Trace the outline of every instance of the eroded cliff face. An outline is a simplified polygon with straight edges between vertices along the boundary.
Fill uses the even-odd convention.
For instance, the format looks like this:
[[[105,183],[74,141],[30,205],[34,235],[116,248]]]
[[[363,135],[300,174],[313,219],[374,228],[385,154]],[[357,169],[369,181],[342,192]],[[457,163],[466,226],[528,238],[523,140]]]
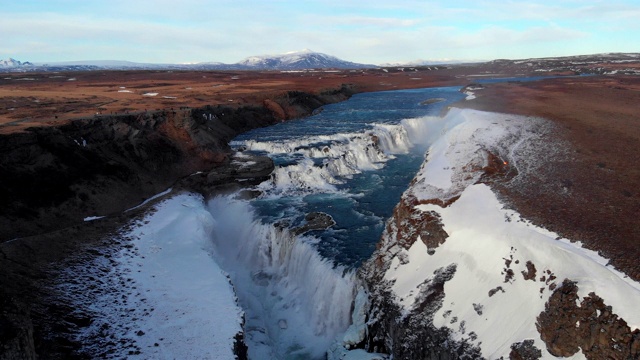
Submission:
[[[563,144],[548,140],[553,128],[545,120],[476,112],[453,112],[455,126],[430,148],[429,156],[395,210],[371,259],[363,265],[360,273],[370,305],[366,318],[366,331],[357,347],[390,354],[396,359],[438,359],[485,358],[540,359],[574,355],[580,352],[588,359],[630,359],[638,357],[637,303],[640,298],[640,285],[615,270],[596,254],[529,222],[499,200],[491,185],[514,186],[532,176],[547,159],[564,156]]]
[[[256,126],[267,125],[276,121],[269,112],[262,109],[238,110],[219,108],[169,111],[78,120],[64,126],[36,128],[26,132],[4,136],[0,153],[2,160],[0,179],[3,202],[0,218],[2,240],[33,235],[65,227],[82,220],[84,217],[109,215],[134,206],[143,200],[169,187],[178,179],[195,172],[207,170],[226,163],[229,151],[227,141],[243,127],[228,125],[234,123],[235,118],[248,119]]]
[[[254,128],[266,126],[282,121],[309,115],[323,105],[348,98],[352,92],[347,85],[333,92],[319,95],[297,92],[287,92],[276,98],[267,100],[262,106],[232,108],[224,106],[211,106],[195,109],[168,109],[161,111],[105,116],[76,120],[64,126],[31,128],[24,132],[0,136],[0,241],[38,234],[69,226],[89,216],[102,216],[120,212],[136,205],[145,199],[166,189],[185,176],[229,164],[229,140],[240,133]]]
[[[2,346],[0,353],[2,359],[30,358],[46,354],[50,358],[72,358],[83,357],[78,351],[82,346],[73,340],[71,335],[78,327],[87,326],[85,318],[77,319],[69,314],[78,312],[50,291],[49,284],[72,258],[92,259],[102,257],[106,252],[98,249],[124,245],[103,240],[107,234],[118,233],[120,227],[133,217],[141,215],[141,210],[123,212],[170,187],[208,194],[233,189],[267,179],[273,170],[273,162],[267,158],[233,157],[228,142],[239,133],[288,119],[310,115],[322,105],[346,99],[353,93],[348,85],[333,92],[317,95],[299,92],[289,92],[270,100],[277,107],[266,104],[250,107],[209,106],[195,109],[168,109],[160,111],[79,119],[62,126],[33,128],[0,137],[0,285],[1,311],[0,315]],[[242,358],[247,353],[241,340],[236,343],[236,353]],[[83,219],[95,216],[108,216],[104,221],[85,223]]]

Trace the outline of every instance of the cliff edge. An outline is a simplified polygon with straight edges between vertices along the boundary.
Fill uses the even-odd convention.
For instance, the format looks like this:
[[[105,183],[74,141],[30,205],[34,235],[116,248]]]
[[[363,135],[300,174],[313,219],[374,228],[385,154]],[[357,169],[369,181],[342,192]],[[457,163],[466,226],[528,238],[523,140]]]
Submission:
[[[546,161],[566,158],[570,152],[567,143],[551,136],[557,129],[553,122],[540,118],[468,110],[452,109],[443,120],[443,135],[430,147],[427,158],[388,222],[376,251],[359,273],[363,281],[362,292],[368,294],[368,309],[361,337],[349,346],[390,354],[397,359],[421,359],[496,358],[531,359],[577,356],[591,359],[612,358],[622,359],[637,358],[640,353],[640,319],[636,310],[640,292],[640,284],[616,269],[597,253],[583,247],[578,239],[567,239],[532,223],[500,200],[493,184],[508,184],[514,186],[537,174]]]
[[[290,91],[256,105],[236,107],[228,106],[207,106],[193,109],[184,108],[115,115],[102,115],[70,121],[58,126],[42,126],[8,134],[0,134],[0,256],[0,298],[2,302],[0,317],[2,344],[0,359],[30,359],[46,354],[48,358],[81,358],[80,345],[73,338],[74,329],[86,327],[90,320],[52,292],[51,281],[75,261],[109,260],[109,247],[125,245],[108,242],[106,235],[121,234],[121,227],[134,219],[142,219],[147,201],[156,195],[182,189],[208,195],[265,180],[274,168],[269,159],[248,162],[234,157],[227,142],[241,132],[308,115],[323,105],[347,99],[352,95],[351,86],[345,85],[337,89],[318,94]],[[237,352],[242,353],[243,344],[237,343]]]

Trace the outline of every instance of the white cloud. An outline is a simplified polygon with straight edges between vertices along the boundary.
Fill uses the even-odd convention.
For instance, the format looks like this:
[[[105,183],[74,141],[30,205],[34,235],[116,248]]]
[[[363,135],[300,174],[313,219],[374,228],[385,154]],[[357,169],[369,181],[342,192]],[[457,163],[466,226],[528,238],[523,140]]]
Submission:
[[[309,48],[354,61],[372,63],[408,61],[420,58],[478,58],[546,56],[563,48],[574,51],[607,51],[608,46],[634,51],[640,48],[639,40],[629,29],[639,29],[640,6],[619,0],[589,2],[567,0],[522,2],[514,1],[480,0],[469,3],[452,0],[447,3],[417,0],[397,0],[388,2],[331,0],[294,2],[282,0],[260,2],[241,0],[183,0],[178,7],[173,0],[141,1],[119,0],[85,2],[62,11],[62,4],[76,4],[72,1],[52,1],[48,9],[13,13],[0,9],[3,50],[9,55],[32,61],[43,61],[112,58],[151,62],[219,61],[234,62],[251,55],[280,53],[303,48]]]

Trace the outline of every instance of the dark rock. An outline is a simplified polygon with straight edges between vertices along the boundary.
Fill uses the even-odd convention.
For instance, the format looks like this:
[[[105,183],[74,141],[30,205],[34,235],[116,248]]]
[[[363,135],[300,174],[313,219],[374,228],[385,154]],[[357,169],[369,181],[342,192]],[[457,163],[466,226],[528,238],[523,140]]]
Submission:
[[[512,360],[536,360],[542,358],[542,353],[540,349],[536,348],[532,339],[528,339],[521,342],[515,343],[511,345],[511,351],[509,357]]]
[[[378,277],[372,267],[376,264],[375,257],[368,261],[360,272],[365,279],[370,293],[369,299],[371,303],[367,321],[367,333],[365,342],[362,346],[369,352],[380,352],[390,354],[396,359],[440,359],[449,360],[465,358],[482,359],[479,349],[465,341],[456,341],[451,338],[451,332],[447,327],[437,328],[432,323],[434,314],[441,308],[444,295],[444,284],[455,276],[456,268],[455,264],[439,269],[429,278],[419,286],[419,292],[415,304],[408,314],[404,314],[397,304],[389,283]],[[460,324],[463,329],[465,324]]]
[[[489,290],[488,295],[490,297],[491,297],[497,293],[499,291],[501,291],[503,293],[505,292],[501,285],[497,287],[493,289]]]
[[[307,233],[305,232],[316,230],[324,230],[336,224],[336,223],[331,216],[325,213],[321,212],[311,212],[305,216],[305,222],[302,226],[292,229],[292,232],[297,235]]]
[[[443,229],[442,223],[438,214],[432,211],[422,211],[416,209],[416,205],[425,203],[427,202],[419,202],[415,197],[403,197],[400,202],[394,209],[392,220],[396,230],[395,234],[395,238],[398,244],[406,249],[410,248],[419,236],[422,241],[427,247],[429,254],[433,254],[436,248],[448,238],[448,234]],[[388,223],[387,228],[387,232],[392,233],[391,228]],[[448,204],[437,204],[443,206],[448,206]],[[450,200],[451,203],[458,198]]]
[[[234,340],[234,344],[233,351],[236,356],[236,360],[247,360],[248,358],[248,348],[244,340],[244,332],[240,332],[235,335]]]
[[[420,102],[420,105],[428,105],[440,102],[447,100],[443,98],[431,98]]]
[[[0,288],[0,303],[2,311],[0,314],[0,360],[27,359],[37,359],[36,351],[33,337],[34,333],[34,328],[28,313],[25,308],[11,299],[5,296],[4,291]]]
[[[521,272],[524,278],[524,280],[530,280],[535,281],[536,277],[536,268],[534,264],[530,261],[527,261],[525,265],[526,265],[527,269]]]
[[[591,293],[580,301],[577,293],[579,288],[575,282],[565,279],[562,283],[553,293],[545,305],[545,309],[538,317],[536,325],[541,338],[545,342],[547,349],[552,355],[566,357],[574,354],[581,350],[587,359],[636,359],[640,357],[640,329],[632,331],[625,321],[612,312],[611,306],[606,306],[603,300],[595,294]]]

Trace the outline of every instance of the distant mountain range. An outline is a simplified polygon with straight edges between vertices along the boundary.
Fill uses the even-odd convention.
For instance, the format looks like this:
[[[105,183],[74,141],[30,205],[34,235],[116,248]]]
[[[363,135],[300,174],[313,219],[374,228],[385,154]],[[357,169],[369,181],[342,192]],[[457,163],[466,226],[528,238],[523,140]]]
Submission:
[[[164,64],[140,63],[125,61],[108,60],[78,61],[47,63],[38,63],[22,62],[12,59],[0,61],[0,71],[47,71],[80,70],[98,70],[102,69],[119,70],[149,69],[206,70],[289,70],[322,69],[332,68],[339,69],[373,68],[378,66],[371,64],[363,64],[346,61],[333,56],[306,49],[302,51],[276,55],[252,56],[233,64],[228,64],[217,62],[210,62],[190,64]]]
[[[0,68],[9,68],[16,67],[29,66],[33,66],[33,64],[29,62],[23,62],[16,60],[12,58],[10,58],[6,60],[0,60]]]
[[[636,62],[640,61],[640,53],[612,53],[546,58],[512,60],[502,59],[488,61],[460,61],[447,59],[441,60],[420,60],[404,63],[390,63],[379,65],[356,63],[343,60],[333,56],[308,50],[277,55],[252,56],[233,64],[228,64],[217,62],[208,62],[188,64],[160,64],[110,60],[74,61],[68,62],[42,63],[22,62],[12,58],[5,60],[0,60],[0,72],[62,71],[119,70],[263,70],[286,71],[299,71],[307,69],[354,69],[388,67],[421,67],[441,65],[463,65],[467,63],[484,63],[497,68],[522,68],[526,70],[545,71],[560,71],[569,70],[583,71],[585,66],[592,66],[599,63],[617,63]]]

